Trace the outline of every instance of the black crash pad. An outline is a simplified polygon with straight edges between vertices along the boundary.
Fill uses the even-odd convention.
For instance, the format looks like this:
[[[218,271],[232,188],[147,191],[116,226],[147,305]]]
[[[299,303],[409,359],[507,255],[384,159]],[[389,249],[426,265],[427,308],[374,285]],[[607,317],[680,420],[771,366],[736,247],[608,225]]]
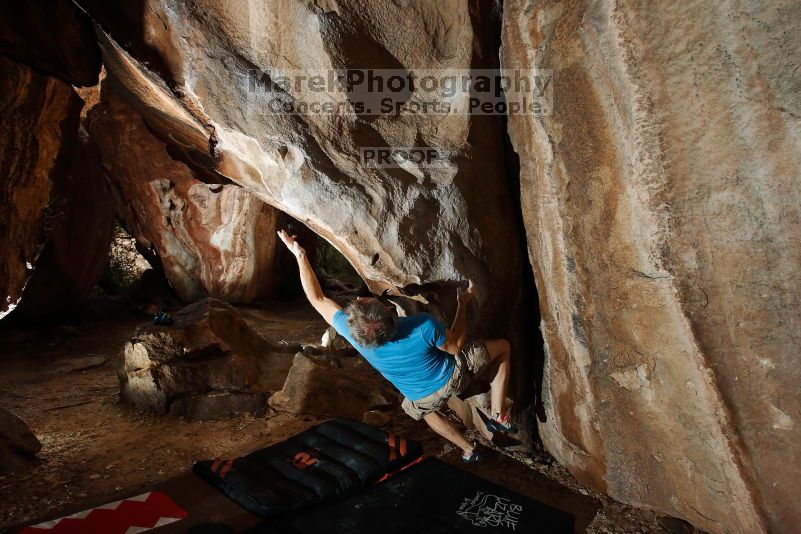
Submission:
[[[430,457],[381,483],[341,500],[309,509],[301,513],[273,518],[248,531],[290,534],[370,534],[374,533],[467,534],[521,533],[532,534],[571,534],[573,530],[573,516]]]
[[[226,461],[212,460],[196,462],[193,471],[247,510],[263,517],[290,512],[314,504],[326,502],[372,484],[388,474],[400,470],[420,456],[422,449],[418,443],[401,438],[357,421],[338,418],[315,426],[285,441],[254,452],[244,457]]]

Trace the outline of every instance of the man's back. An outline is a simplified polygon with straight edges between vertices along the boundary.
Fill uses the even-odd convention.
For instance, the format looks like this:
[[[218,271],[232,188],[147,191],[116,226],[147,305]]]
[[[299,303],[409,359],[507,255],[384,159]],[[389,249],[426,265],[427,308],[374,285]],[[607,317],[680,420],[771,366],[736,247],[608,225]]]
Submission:
[[[444,326],[428,313],[421,313],[408,317],[398,318],[394,337],[389,342],[373,348],[364,347],[355,342],[347,325],[347,315],[341,310],[334,314],[333,327],[354,346],[365,359],[410,400],[416,400],[435,392],[447,382],[452,374],[454,366],[454,357],[436,348],[445,342],[446,335]]]

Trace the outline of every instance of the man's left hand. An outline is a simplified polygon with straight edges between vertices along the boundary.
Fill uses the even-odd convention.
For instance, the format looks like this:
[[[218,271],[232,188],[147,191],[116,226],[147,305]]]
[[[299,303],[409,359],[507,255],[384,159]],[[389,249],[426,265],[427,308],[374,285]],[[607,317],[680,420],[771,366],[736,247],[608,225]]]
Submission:
[[[279,237],[291,252],[298,258],[305,254],[305,251],[296,240],[297,236],[290,236],[285,230],[281,230],[277,232]]]

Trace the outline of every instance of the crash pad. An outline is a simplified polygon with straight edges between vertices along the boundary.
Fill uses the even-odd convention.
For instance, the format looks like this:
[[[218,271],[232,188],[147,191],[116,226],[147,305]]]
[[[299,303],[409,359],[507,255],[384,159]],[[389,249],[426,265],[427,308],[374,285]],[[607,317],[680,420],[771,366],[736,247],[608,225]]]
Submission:
[[[316,534],[322,532],[329,534],[413,533],[440,534],[499,534],[516,532],[530,534],[569,534],[573,532],[574,519],[572,515],[495,484],[456,467],[433,458],[428,458],[381,483],[364,489],[344,499],[266,521],[248,532],[269,532],[287,534]]]
[[[420,456],[422,450],[419,444],[354,420],[338,418],[317,425],[284,441],[256,451],[243,457],[229,460],[209,460],[197,462],[193,468],[194,472],[247,510],[263,517],[270,517],[334,499],[351,493],[403,468]]]

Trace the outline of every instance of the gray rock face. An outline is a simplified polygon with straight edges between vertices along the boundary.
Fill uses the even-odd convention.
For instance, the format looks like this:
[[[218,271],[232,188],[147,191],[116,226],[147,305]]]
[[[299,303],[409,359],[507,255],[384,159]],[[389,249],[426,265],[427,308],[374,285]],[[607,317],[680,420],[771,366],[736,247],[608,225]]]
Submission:
[[[239,412],[263,413],[267,393],[279,390],[291,365],[293,352],[297,347],[276,345],[256,332],[239,312],[229,304],[215,299],[206,299],[188,306],[174,315],[174,325],[167,326],[141,325],[131,340],[125,346],[118,370],[121,386],[121,397],[134,405],[161,413],[169,413],[202,419],[226,417]]]
[[[534,68],[553,73],[553,114],[540,117],[511,116],[508,129],[521,163],[522,208],[538,287],[547,352],[544,391],[545,416],[539,428],[548,450],[585,483],[622,501],[680,516],[709,532],[790,532],[801,522],[801,509],[796,502],[801,472],[801,397],[797,394],[801,375],[797,355],[801,332],[801,202],[801,136],[801,87],[796,60],[801,54],[798,4],[791,2],[557,2],[516,0],[504,3],[503,68]]]
[[[0,472],[17,472],[28,467],[30,461],[41,449],[41,444],[21,418],[6,410],[0,408]]]
[[[384,378],[379,375],[362,357],[340,357],[324,354],[309,354],[301,352],[295,355],[293,363],[282,389],[269,398],[269,405],[278,410],[299,414],[332,415],[360,418],[368,411],[381,408],[385,409],[400,404],[398,395]]]

